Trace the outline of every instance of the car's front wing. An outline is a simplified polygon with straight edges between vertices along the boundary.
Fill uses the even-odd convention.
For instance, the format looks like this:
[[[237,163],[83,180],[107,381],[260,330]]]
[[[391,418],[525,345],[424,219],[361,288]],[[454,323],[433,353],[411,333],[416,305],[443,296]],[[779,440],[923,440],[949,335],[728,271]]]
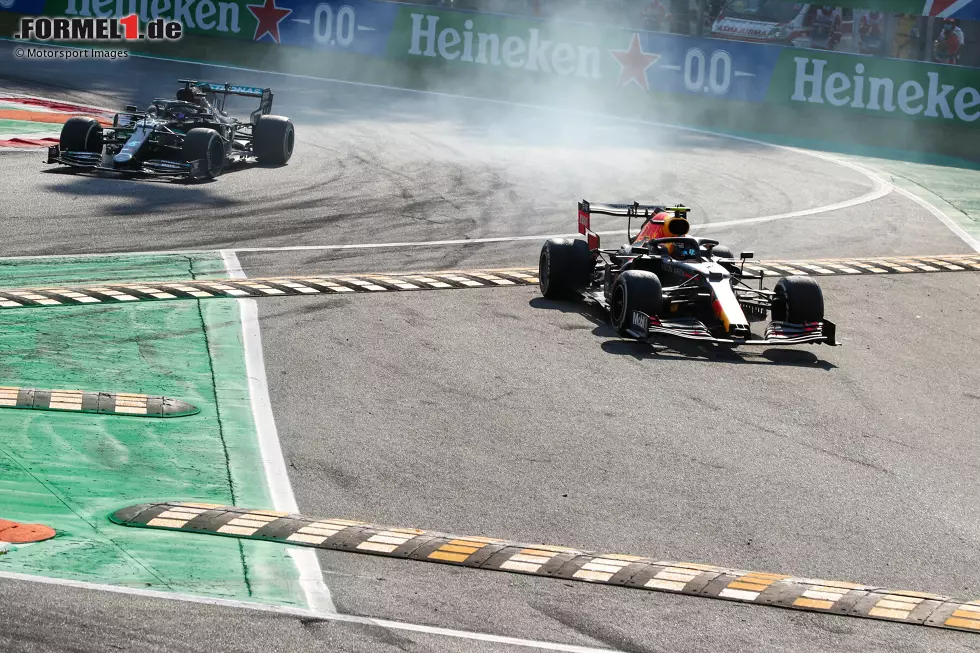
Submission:
[[[762,339],[720,338],[713,336],[705,324],[695,319],[663,319],[633,310],[630,326],[627,330],[628,335],[640,339],[646,339],[659,335],[672,336],[690,340],[729,345],[773,345],[824,344],[835,346],[839,345],[836,340],[836,324],[827,320],[802,324],[773,321],[768,324]]]
[[[58,163],[72,167],[126,174],[143,174],[160,176],[181,177],[196,179],[203,177],[203,160],[184,162],[161,160],[151,160],[143,161],[139,167],[116,167],[113,162],[112,156],[107,153],[102,153],[67,151],[62,151],[58,145],[48,147],[47,164]]]

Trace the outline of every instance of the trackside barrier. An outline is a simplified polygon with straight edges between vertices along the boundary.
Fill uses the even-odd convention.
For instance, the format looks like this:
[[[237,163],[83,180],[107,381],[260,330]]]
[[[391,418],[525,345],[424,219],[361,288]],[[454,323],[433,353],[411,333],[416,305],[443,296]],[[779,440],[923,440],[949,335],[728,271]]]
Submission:
[[[376,0],[265,0],[262,5],[246,0],[2,0],[0,8],[0,33],[13,34],[20,14],[79,17],[124,16],[136,11],[142,20],[159,17],[182,21],[186,35],[179,43],[132,45],[134,51],[300,74],[503,99],[601,110],[629,117],[799,137],[835,144],[855,144],[943,154],[980,161],[974,141],[980,113],[980,70],[926,63],[792,48],[452,10]]]

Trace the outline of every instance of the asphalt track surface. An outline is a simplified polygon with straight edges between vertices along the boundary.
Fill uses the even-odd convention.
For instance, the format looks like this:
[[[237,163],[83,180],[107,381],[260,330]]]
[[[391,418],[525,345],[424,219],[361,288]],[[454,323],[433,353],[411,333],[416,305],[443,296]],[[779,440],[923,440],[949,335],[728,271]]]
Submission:
[[[975,488],[980,376],[973,354],[980,348],[980,277],[969,273],[820,279],[845,346],[719,353],[695,347],[655,347],[619,340],[596,310],[541,299],[534,288],[262,300],[259,307],[271,398],[293,488],[303,513],[554,544],[972,597],[980,595],[980,509]],[[0,66],[3,88],[112,106],[172,93],[177,76],[273,86],[277,108],[297,123],[297,153],[284,169],[243,168],[200,186],[49,173],[37,153],[0,153],[4,234],[0,256],[158,250],[310,246],[536,235],[575,231],[575,201],[682,201],[693,208],[695,223],[717,223],[815,208],[866,195],[874,184],[855,170],[801,153],[702,134],[415,94],[134,59],[113,64],[15,62],[3,43]],[[976,635],[322,551],[325,580],[341,613],[546,641],[634,651],[976,650]],[[505,646],[372,627],[3,580],[0,645],[22,650],[98,650],[98,636],[146,650],[230,650],[501,650]],[[928,212],[896,192],[856,207],[804,217],[705,230],[705,234],[770,259],[966,253],[971,250]],[[534,266],[540,242],[367,249],[247,252],[238,255],[248,276]]]

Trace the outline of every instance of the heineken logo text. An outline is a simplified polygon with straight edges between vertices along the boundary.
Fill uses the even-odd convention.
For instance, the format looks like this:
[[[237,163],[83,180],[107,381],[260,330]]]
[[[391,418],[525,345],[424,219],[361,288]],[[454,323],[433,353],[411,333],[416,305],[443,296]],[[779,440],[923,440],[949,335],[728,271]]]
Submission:
[[[234,2],[226,2],[210,0],[69,0],[65,14],[71,16],[95,16],[101,18],[138,14],[140,21],[146,22],[164,17],[180,23],[186,28],[211,31],[239,33],[241,30],[239,20],[239,5]]]
[[[449,27],[439,28],[439,16],[412,13],[412,39],[409,54],[418,56],[437,57],[447,60],[536,71],[551,74],[596,79],[601,77],[600,64],[601,52],[598,47],[577,46],[564,42],[556,43],[542,38],[540,29],[528,28],[526,38],[516,35],[503,37],[496,33],[473,32],[474,23],[471,19],[464,22],[462,31]]]
[[[865,75],[866,67],[864,63],[856,63],[852,76],[839,71],[826,74],[827,60],[794,57],[796,68],[793,101],[853,108],[892,113],[898,111],[906,115],[972,122],[980,120],[980,90],[969,86],[957,87],[951,84],[943,84],[936,69],[926,72],[927,81],[911,79],[895,80],[890,77]]]

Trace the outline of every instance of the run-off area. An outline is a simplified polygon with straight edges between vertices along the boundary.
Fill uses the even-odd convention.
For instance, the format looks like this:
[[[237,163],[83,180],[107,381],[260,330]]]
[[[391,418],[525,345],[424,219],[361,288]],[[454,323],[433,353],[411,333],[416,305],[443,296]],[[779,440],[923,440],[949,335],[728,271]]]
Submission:
[[[68,307],[57,313],[6,312],[2,325],[0,378],[5,386],[60,387],[85,391],[122,391],[178,397],[202,408],[199,414],[149,423],[140,417],[15,410],[0,410],[0,518],[48,525],[58,532],[52,541],[16,547],[0,557],[0,570],[107,584],[307,607],[305,596],[296,582],[297,573],[286,551],[224,540],[208,546],[189,545],[171,535],[144,539],[108,523],[108,516],[125,497],[169,497],[175,494],[237,502],[249,497],[266,505],[270,502],[252,421],[237,303],[229,301],[203,304]],[[220,256],[184,255],[5,261],[0,268],[0,287],[17,287],[25,283],[68,284],[82,279],[127,280],[187,279],[224,273]]]
[[[939,273],[926,275],[822,279],[829,318],[837,320],[844,345],[720,352],[692,345],[653,346],[619,339],[598,309],[543,300],[532,287],[453,293],[420,293],[328,298],[269,299],[259,302],[267,371],[289,475],[304,513],[609,551],[967,596],[974,594],[976,497],[961,489],[979,450],[970,418],[980,407],[980,374],[962,354],[963,343],[980,341],[980,329],[969,315],[980,297],[980,277]],[[696,605],[689,598],[640,596],[627,590],[586,587],[331,552],[319,554],[340,612],[403,618],[564,641],[570,630],[610,636],[609,644],[675,642],[680,638],[737,651],[761,629],[792,650],[821,650],[829,627],[849,634],[848,643],[913,640],[934,647],[934,633],[881,631],[878,624],[757,609],[751,614],[724,604]],[[968,641],[943,635],[942,647],[968,646]],[[763,623],[788,628],[775,635]]]

